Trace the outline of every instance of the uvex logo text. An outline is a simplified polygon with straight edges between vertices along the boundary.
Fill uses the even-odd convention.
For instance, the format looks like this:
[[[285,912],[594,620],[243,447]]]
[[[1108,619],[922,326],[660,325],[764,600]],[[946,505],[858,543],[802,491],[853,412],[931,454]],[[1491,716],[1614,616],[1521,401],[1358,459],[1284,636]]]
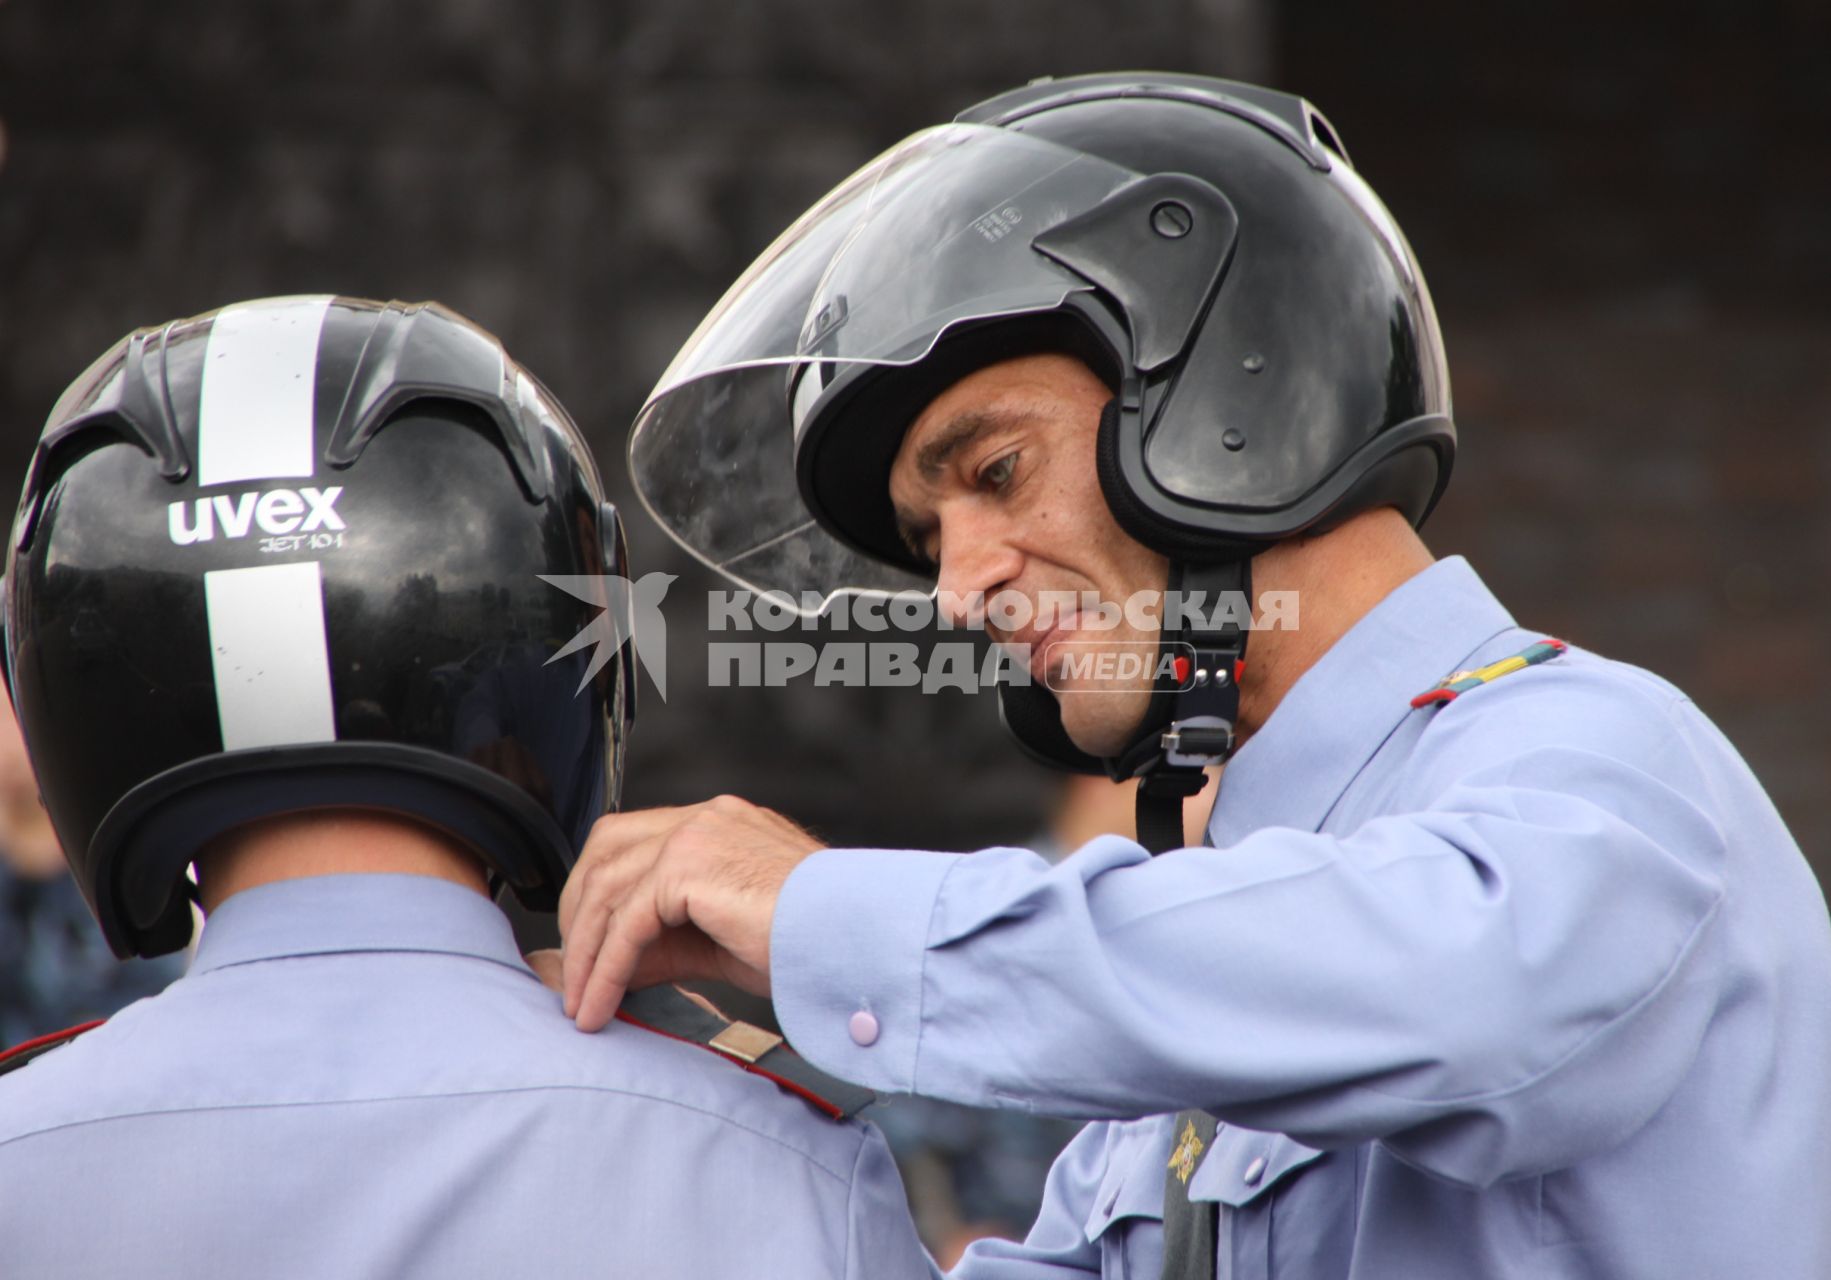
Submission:
[[[225,539],[246,537],[254,526],[267,535],[345,530],[346,524],[333,508],[343,489],[339,485],[320,490],[310,487],[249,491],[234,496],[224,495],[168,504],[168,531],[173,544],[186,545],[213,540],[219,527]]]

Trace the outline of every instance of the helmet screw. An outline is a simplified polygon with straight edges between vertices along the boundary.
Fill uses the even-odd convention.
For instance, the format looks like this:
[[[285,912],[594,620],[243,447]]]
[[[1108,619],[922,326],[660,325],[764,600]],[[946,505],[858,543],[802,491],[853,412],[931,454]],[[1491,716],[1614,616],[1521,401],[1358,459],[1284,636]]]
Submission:
[[[1194,684],[1198,687],[1204,687],[1208,682],[1210,674],[1206,669],[1198,669],[1194,675]]]
[[[1265,358],[1260,354],[1255,352],[1247,355],[1242,362],[1244,370],[1255,375],[1265,368]]]
[[[1188,234],[1193,225],[1193,215],[1187,206],[1177,201],[1162,201],[1154,207],[1151,213],[1151,223],[1154,230],[1163,238],[1178,239]]]
[[[1223,433],[1222,442],[1227,450],[1237,452],[1245,447],[1246,437],[1239,429],[1230,428]]]
[[[1214,681],[1217,687],[1224,687],[1228,682],[1229,678],[1226,671],[1217,669],[1214,674]]]

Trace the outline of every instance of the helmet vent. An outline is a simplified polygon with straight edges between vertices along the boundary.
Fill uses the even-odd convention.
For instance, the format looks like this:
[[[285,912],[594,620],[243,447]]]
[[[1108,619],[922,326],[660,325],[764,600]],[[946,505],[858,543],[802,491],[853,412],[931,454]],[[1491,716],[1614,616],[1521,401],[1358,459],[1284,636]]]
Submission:
[[[1306,112],[1312,138],[1316,144],[1326,149],[1345,163],[1352,164],[1333,127],[1323,115],[1310,106]]]

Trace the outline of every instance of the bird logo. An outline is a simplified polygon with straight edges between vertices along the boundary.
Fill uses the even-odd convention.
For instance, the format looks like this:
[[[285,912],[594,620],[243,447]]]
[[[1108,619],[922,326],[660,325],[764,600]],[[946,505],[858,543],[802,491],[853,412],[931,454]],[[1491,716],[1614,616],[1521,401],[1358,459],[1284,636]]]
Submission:
[[[590,645],[596,645],[577,690],[581,692],[626,643],[633,639],[636,660],[648,673],[661,698],[666,701],[666,623],[660,604],[677,575],[653,572],[634,580],[618,575],[540,575],[540,580],[600,609],[600,613],[548,659],[550,664]]]

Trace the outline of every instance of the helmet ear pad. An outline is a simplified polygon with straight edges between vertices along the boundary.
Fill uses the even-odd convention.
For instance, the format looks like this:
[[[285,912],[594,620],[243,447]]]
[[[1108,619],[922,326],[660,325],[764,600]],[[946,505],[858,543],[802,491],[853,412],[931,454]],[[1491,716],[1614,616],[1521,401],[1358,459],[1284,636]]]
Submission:
[[[1173,562],[1212,563],[1251,556],[1283,538],[1326,532],[1361,512],[1388,506],[1398,509],[1415,528],[1423,524],[1447,486],[1456,446],[1455,427],[1445,415],[1425,415],[1405,422],[1366,441],[1332,481],[1318,488],[1293,521],[1294,527],[1255,538],[1224,534],[1182,523],[1166,513],[1164,495],[1141,496],[1133,477],[1150,485],[1136,422],[1126,422],[1117,397],[1103,410],[1096,443],[1096,466],[1102,492],[1120,527],[1141,543],[1170,557]]]
[[[1068,772],[1104,776],[1108,771],[1104,761],[1077,748],[1063,727],[1060,704],[1054,694],[1041,685],[1001,681],[997,688],[1000,719],[1025,753],[1039,763]]]

